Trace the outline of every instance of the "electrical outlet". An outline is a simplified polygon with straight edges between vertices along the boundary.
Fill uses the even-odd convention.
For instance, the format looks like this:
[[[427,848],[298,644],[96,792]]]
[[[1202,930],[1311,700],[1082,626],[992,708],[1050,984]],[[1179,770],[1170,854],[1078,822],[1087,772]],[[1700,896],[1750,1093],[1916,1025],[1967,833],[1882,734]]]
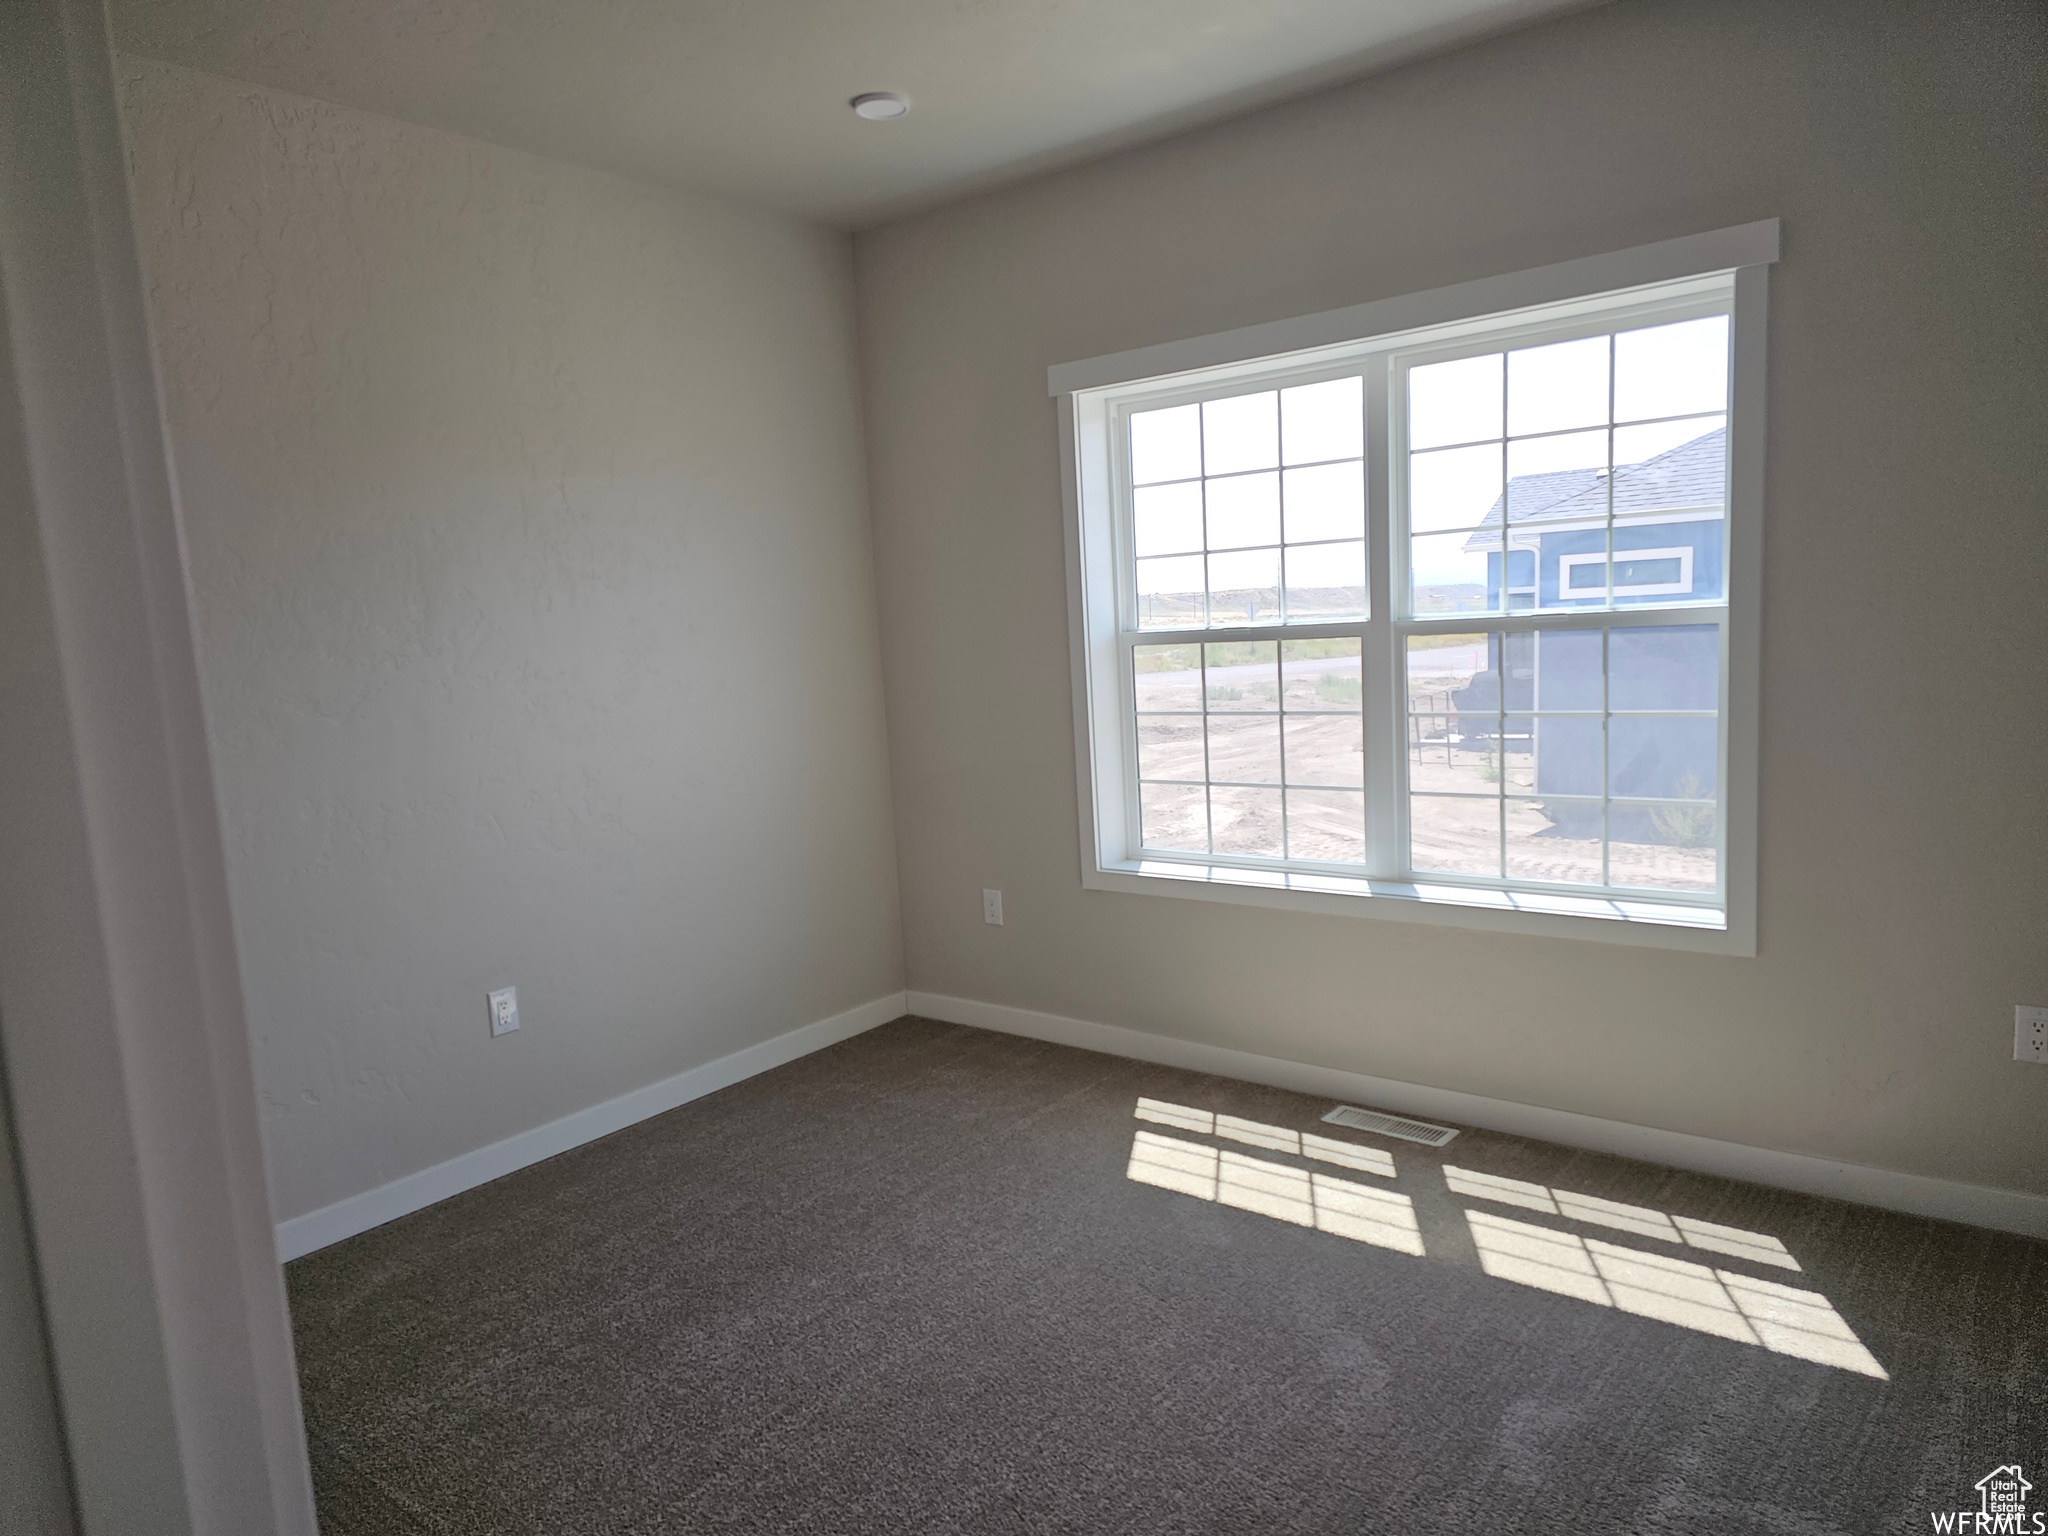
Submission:
[[[2015,1008],[2015,1029],[2014,1060],[2048,1065],[2048,1007],[2022,1005]]]
[[[991,925],[1001,926],[1004,922],[1001,891],[992,889],[983,889],[984,923]]]
[[[507,987],[489,992],[488,996],[491,1033],[494,1037],[517,1031],[520,1026],[516,987]]]

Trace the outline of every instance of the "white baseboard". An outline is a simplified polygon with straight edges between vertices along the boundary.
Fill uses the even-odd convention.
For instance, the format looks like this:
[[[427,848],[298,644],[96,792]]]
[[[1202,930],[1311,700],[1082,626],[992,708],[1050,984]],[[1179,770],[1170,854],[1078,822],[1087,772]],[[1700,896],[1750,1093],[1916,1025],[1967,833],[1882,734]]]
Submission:
[[[1401,1112],[1919,1215],[2048,1238],[2048,1196],[1967,1184],[1762,1148],[1306,1064],[1005,1005],[912,991],[906,995],[911,1014]]]
[[[914,991],[894,993],[276,1225],[279,1260],[287,1262],[910,1013],[1166,1065],[1809,1193],[2038,1237],[2048,1237],[2048,1196],[1972,1185],[1783,1152],[1343,1071],[1021,1008]]]
[[[902,1016],[906,1011],[906,993],[896,992],[767,1040],[660,1081],[277,1224],[276,1238],[280,1261],[290,1261],[786,1063]]]

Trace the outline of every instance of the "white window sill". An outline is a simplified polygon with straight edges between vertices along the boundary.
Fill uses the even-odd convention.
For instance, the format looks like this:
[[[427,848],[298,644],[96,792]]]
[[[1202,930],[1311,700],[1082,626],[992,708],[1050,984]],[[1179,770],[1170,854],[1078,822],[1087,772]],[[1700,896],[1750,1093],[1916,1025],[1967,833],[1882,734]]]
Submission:
[[[1231,903],[1439,924],[1493,931],[1564,937],[1740,956],[1755,955],[1754,935],[1730,929],[1723,909],[1646,898],[1583,897],[1560,893],[1518,892],[1435,883],[1387,881],[1337,875],[1292,873],[1167,860],[1131,860],[1084,870],[1083,886],[1089,889],[1223,901]]]

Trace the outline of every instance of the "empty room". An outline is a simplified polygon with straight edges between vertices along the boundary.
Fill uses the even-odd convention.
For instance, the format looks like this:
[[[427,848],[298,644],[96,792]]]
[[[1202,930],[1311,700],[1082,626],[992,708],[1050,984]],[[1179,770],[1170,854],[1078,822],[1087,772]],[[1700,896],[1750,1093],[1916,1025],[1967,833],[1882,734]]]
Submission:
[[[656,1536],[660,1533],[1769,1536],[2048,1530],[2048,9],[2017,0],[7,0],[0,21],[0,1536]]]

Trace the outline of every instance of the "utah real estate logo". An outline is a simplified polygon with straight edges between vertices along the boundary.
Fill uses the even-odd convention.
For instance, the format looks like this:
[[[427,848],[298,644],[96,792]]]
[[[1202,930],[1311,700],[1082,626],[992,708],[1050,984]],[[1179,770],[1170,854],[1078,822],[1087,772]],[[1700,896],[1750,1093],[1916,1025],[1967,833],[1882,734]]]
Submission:
[[[2041,1536],[2048,1531],[2048,1510],[2028,1514],[2025,1497],[2032,1486],[2024,1477],[2021,1466],[2016,1463],[1998,1467],[1974,1484],[1982,1502],[1977,1512],[1964,1509],[1934,1511],[1931,1515],[1934,1531],[1952,1536],[2002,1536],[2003,1532],[2017,1536]]]

